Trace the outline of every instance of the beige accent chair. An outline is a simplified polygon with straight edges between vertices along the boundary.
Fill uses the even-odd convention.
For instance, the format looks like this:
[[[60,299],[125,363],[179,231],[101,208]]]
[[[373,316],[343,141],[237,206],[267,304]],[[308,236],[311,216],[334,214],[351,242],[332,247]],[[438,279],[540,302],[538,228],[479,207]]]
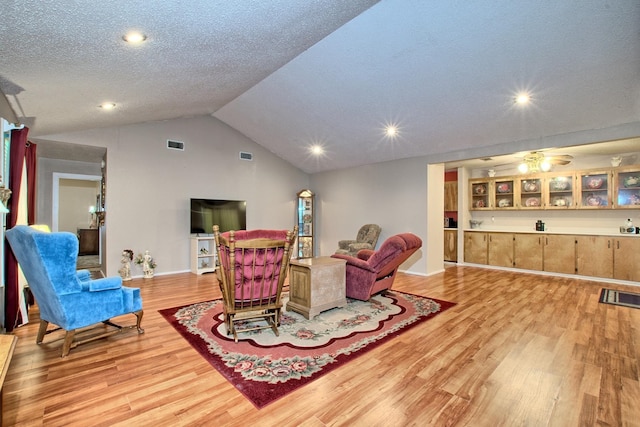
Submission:
[[[347,255],[355,257],[359,251],[363,249],[374,250],[381,232],[381,226],[374,224],[366,224],[361,227],[357,235],[356,240],[342,240],[338,242],[339,246],[338,250],[336,250],[335,254]]]

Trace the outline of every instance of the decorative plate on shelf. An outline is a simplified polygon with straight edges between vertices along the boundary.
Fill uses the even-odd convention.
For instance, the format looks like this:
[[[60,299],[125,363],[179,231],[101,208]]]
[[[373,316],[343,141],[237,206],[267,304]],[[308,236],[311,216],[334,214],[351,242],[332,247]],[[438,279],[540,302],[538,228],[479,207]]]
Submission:
[[[475,195],[476,194],[485,194],[486,192],[486,186],[484,185],[476,185],[474,188]]]
[[[496,188],[497,192],[502,193],[507,193],[511,192],[511,186],[507,183],[500,183],[502,184],[498,184]]]
[[[312,219],[312,216],[310,214],[307,214],[303,215],[303,222],[306,223],[310,223]]]
[[[553,199],[553,206],[561,207],[566,206],[567,206],[567,199],[563,197],[557,197]]]
[[[640,186],[640,177],[636,176],[629,176],[624,179],[623,184],[626,187],[636,187]]]
[[[592,195],[586,198],[586,204],[589,206],[598,206],[605,205],[605,204],[602,198],[597,196]]]
[[[510,207],[511,205],[511,201],[508,199],[499,199],[498,204],[498,206],[502,208],[506,207]]]
[[[604,182],[603,178],[599,177],[591,177],[586,179],[586,187],[590,189],[600,189],[602,186]]]
[[[550,182],[550,189],[556,191],[560,191],[567,190],[569,187],[569,182],[562,180],[554,180]]]
[[[525,202],[525,206],[530,207],[536,207],[540,206],[540,199],[535,197],[530,197],[532,198],[528,198]]]
[[[482,208],[485,207],[485,201],[481,199],[474,201],[474,207],[478,208]]]
[[[523,182],[523,190],[526,192],[536,192],[539,190],[537,182],[531,182],[533,181],[528,182],[524,181],[526,182]]]

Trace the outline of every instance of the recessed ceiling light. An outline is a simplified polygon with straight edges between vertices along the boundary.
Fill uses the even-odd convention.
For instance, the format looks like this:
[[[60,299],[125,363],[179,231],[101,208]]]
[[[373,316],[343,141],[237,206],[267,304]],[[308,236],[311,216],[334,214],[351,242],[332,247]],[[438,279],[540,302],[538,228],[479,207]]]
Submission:
[[[529,103],[531,99],[530,95],[527,93],[521,93],[515,96],[515,102],[520,105],[525,105]]]
[[[324,150],[322,146],[320,145],[313,145],[310,150],[315,155],[319,155],[323,154]]]
[[[145,41],[147,37],[143,34],[139,32],[135,31],[133,31],[128,33],[122,37],[125,42],[132,44],[139,44]]]
[[[398,130],[397,127],[393,125],[388,125],[385,130],[385,134],[389,137],[394,137],[398,134]]]
[[[115,103],[110,102],[106,102],[101,104],[98,107],[104,110],[110,110],[115,109],[116,105]]]

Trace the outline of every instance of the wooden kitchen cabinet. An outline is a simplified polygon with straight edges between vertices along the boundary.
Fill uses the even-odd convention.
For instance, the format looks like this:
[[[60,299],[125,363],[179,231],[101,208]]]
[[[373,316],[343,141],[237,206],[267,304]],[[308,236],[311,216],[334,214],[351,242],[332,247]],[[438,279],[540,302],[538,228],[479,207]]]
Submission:
[[[457,181],[449,181],[444,183],[444,189],[445,196],[444,201],[444,212],[453,212],[458,210],[458,185]]]
[[[481,264],[487,264],[488,259],[487,254],[488,244],[487,233],[483,232],[464,232],[464,261],[468,263]]]
[[[457,262],[457,230],[444,230],[444,261]]]
[[[575,209],[576,205],[574,191],[576,179],[575,174],[563,172],[565,173],[559,173],[547,174],[545,181],[545,209],[555,209],[559,210],[568,209]]]
[[[543,262],[543,270],[549,272],[553,272],[569,274],[575,274],[575,236],[569,235],[550,235],[544,235]]]
[[[577,173],[578,208],[583,209],[610,209],[612,204],[611,189],[612,173],[608,170],[602,170],[600,171],[586,171]]]
[[[545,203],[543,195],[543,178],[537,177],[519,178],[517,187],[519,190],[516,204],[519,209],[542,209]]]
[[[589,236],[583,235],[581,236],[575,236],[576,266],[576,274],[587,276],[609,278],[613,278],[613,258],[614,254],[613,249],[613,237],[605,236]]]
[[[469,210],[509,210],[513,209],[526,210],[611,209],[640,209],[640,164],[631,166],[548,173],[537,173],[524,176],[511,176],[487,178],[469,178]]]
[[[543,271],[543,235],[535,234],[516,233],[514,236],[514,267],[524,269],[539,271]]]
[[[471,210],[489,210],[493,208],[491,201],[493,194],[491,181],[487,179],[470,179],[469,182],[470,195],[469,208]]]
[[[616,172],[614,179],[614,205],[616,208],[631,209],[635,209],[640,208],[640,165],[621,168]]]
[[[488,264],[494,266],[509,267],[513,267],[513,234],[509,233],[488,233],[488,248],[487,252]]]
[[[640,281],[640,237],[618,237],[614,239],[613,250],[613,278],[621,280]]]
[[[511,177],[505,177],[500,179],[496,178],[493,182],[493,187],[491,193],[494,197],[491,203],[492,207],[497,210],[504,210],[517,209],[517,192],[518,188],[515,179]]]

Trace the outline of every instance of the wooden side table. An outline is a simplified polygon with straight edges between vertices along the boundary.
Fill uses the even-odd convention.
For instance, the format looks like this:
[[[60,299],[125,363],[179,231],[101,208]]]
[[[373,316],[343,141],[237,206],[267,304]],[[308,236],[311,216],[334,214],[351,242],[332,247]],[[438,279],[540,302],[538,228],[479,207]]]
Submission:
[[[328,309],[345,306],[347,302],[346,297],[346,283],[345,279],[346,273],[345,260],[328,257],[314,257],[316,258],[294,259],[290,261],[289,288],[290,286],[289,299],[286,307],[286,311],[294,311],[300,313],[308,319]]]

